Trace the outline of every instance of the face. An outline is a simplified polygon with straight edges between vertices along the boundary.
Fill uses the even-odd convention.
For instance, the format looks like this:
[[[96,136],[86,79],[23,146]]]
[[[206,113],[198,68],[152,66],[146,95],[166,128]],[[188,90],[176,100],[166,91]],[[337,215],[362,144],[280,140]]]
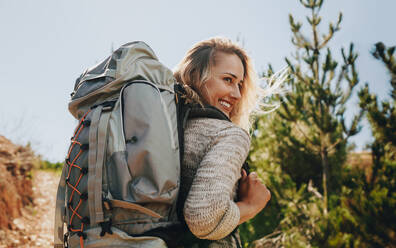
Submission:
[[[215,62],[211,69],[211,75],[209,80],[204,83],[201,92],[202,96],[207,103],[217,108],[230,118],[230,114],[241,98],[241,91],[243,82],[244,70],[242,62],[239,57],[235,54],[220,52],[216,52],[215,57]]]

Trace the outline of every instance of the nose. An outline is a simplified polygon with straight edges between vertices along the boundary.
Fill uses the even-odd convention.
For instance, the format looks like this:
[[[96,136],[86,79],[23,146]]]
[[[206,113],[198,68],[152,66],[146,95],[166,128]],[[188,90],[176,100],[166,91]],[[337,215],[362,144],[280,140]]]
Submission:
[[[233,86],[231,92],[230,96],[235,99],[238,100],[242,97],[241,96],[240,90],[238,85],[234,85],[234,88]]]

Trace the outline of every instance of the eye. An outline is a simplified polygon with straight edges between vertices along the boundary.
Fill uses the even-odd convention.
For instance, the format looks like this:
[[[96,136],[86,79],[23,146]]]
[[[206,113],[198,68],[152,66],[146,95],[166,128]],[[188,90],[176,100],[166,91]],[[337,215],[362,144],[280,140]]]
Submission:
[[[243,86],[243,83],[241,82],[237,84],[239,85],[238,86],[239,90],[242,90]]]
[[[230,77],[225,77],[224,80],[225,81],[229,83],[232,83],[232,78]]]

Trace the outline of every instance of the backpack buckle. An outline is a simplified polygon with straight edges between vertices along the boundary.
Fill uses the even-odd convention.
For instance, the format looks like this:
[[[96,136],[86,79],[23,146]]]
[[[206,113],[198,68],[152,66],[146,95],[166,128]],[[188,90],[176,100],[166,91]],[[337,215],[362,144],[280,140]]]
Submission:
[[[99,223],[100,227],[101,227],[101,231],[100,236],[103,237],[106,233],[113,234],[112,230],[111,229],[112,224],[112,220],[111,218],[107,221]]]
[[[111,101],[107,101],[91,106],[91,109],[93,109],[101,105],[102,107],[102,111],[107,111],[112,110],[115,105],[116,101],[117,100],[109,100]]]
[[[68,232],[64,234],[64,239],[63,240],[64,244],[64,248],[69,248],[68,244],[68,240],[69,234]]]
[[[107,211],[108,210],[109,211],[113,209],[111,205],[111,203],[109,199],[105,198],[103,198],[103,204]]]
[[[113,106],[103,106],[102,111],[103,112],[111,111],[113,108]]]

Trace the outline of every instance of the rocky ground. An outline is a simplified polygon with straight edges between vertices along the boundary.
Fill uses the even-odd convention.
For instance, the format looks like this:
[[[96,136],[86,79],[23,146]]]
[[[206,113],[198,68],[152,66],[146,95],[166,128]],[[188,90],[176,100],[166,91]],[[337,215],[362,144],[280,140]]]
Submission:
[[[21,216],[13,220],[11,227],[11,230],[0,230],[0,248],[11,247],[25,248],[36,247],[52,247],[53,243],[53,227],[55,207],[55,202],[57,186],[59,181],[59,175],[57,175],[53,172],[49,171],[35,170],[33,173],[33,204],[24,207],[21,211],[22,212]]]

